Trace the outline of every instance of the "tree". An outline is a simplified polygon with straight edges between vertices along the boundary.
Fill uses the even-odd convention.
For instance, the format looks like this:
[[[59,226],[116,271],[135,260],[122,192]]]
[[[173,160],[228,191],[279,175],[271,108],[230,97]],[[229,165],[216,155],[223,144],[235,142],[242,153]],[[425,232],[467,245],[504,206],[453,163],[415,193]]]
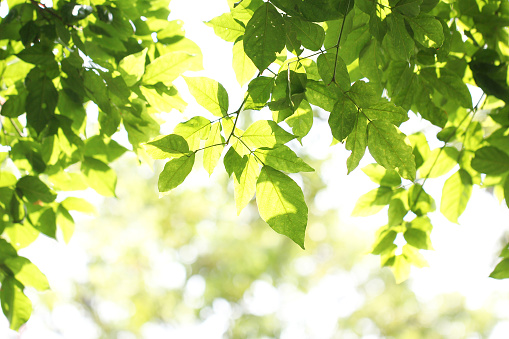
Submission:
[[[212,118],[197,116],[177,125],[172,134],[160,136],[156,113],[186,108],[173,83],[184,71],[201,70],[201,55],[198,47],[184,36],[179,22],[167,21],[169,0],[154,2],[136,1],[58,2],[52,8],[35,1],[8,0],[9,11],[0,24],[0,86],[2,126],[1,145],[6,146],[2,159],[0,206],[2,214],[0,248],[2,290],[0,296],[3,310],[15,330],[29,318],[32,305],[23,292],[25,285],[42,290],[48,287],[45,277],[29,260],[17,254],[41,233],[55,239],[59,229],[65,242],[72,236],[74,224],[69,210],[86,211],[89,204],[76,198],[57,199],[58,192],[82,190],[90,187],[105,196],[115,196],[116,175],[109,165],[127,150],[112,139],[116,132],[126,130],[133,151],[141,161],[168,160],[159,176],[158,191],[165,193],[180,185],[193,169],[197,154],[203,154],[203,167],[211,174],[220,160],[233,181],[238,214],[255,195],[260,216],[275,231],[286,236],[303,248],[309,211],[301,187],[287,174],[314,171],[287,144],[295,139],[302,143],[313,124],[313,106],[328,112],[328,123],[336,143],[343,143],[351,153],[346,165],[349,172],[355,170],[368,148],[376,163],[362,169],[379,187],[360,198],[354,214],[371,215],[388,205],[388,224],[379,230],[372,253],[381,256],[382,265],[391,267],[398,282],[407,278],[410,265],[424,265],[420,250],[431,249],[430,234],[432,226],[427,214],[436,209],[434,199],[426,191],[426,181],[447,174],[439,210],[454,223],[466,208],[474,184],[492,188],[502,201],[509,193],[509,150],[507,143],[509,89],[507,81],[509,6],[506,1],[460,0],[452,3],[435,0],[396,0],[392,1],[350,0],[258,0],[228,1],[231,10],[208,23],[220,37],[233,43],[233,66],[240,84],[248,86],[241,106],[230,108],[227,90],[212,78],[185,77],[188,88],[199,104],[209,111]],[[398,127],[415,114],[440,129],[436,136],[444,145],[431,151],[424,133],[404,135]],[[506,245],[499,264],[490,276],[500,279],[509,277],[509,253]],[[269,108],[273,119],[261,121],[249,112]],[[481,99],[474,105],[467,84],[482,89]],[[399,233],[407,242],[401,249],[393,243]],[[98,129],[93,129],[93,112],[98,112]]]

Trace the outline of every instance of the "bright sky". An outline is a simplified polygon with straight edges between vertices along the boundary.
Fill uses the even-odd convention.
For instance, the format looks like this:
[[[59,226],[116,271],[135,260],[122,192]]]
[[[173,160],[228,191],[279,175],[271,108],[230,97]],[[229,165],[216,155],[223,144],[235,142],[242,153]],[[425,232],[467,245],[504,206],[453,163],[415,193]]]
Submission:
[[[500,240],[507,228],[509,213],[506,207],[499,204],[493,196],[475,188],[466,212],[460,219],[460,225],[452,224],[438,213],[431,214],[433,225],[432,240],[435,250],[425,253],[431,267],[412,271],[410,281],[418,297],[425,301],[440,293],[459,292],[465,296],[469,307],[480,308],[490,297],[494,291],[508,291],[509,284],[508,280],[495,280],[487,277],[496,263],[496,256],[501,246]],[[307,333],[313,337],[327,338],[333,333],[338,317],[349,316],[362,301],[355,291],[356,276],[346,272],[341,274],[331,275],[321,281],[306,295],[285,286],[278,289],[263,281],[255,282],[246,298],[253,314],[264,314],[275,312],[288,326],[282,338],[304,338],[301,326],[306,326]],[[229,10],[225,0],[173,0],[171,6],[173,19],[181,19],[185,22],[186,35],[203,49],[205,70],[202,74],[221,82],[228,92],[231,107],[237,107],[242,100],[243,92],[236,82],[231,65],[231,44],[216,37],[212,29],[202,23]],[[310,135],[303,139],[305,148],[324,158],[331,152],[335,157],[321,170],[329,187],[316,197],[325,208],[337,208],[343,216],[350,214],[358,197],[376,187],[359,169],[346,176],[346,159],[349,154],[341,144],[328,149],[331,138],[326,122],[317,120]],[[39,248],[29,248],[22,253],[35,262],[47,275],[53,288],[71,294],[69,280],[82,280],[86,271],[86,255],[79,248],[43,239]],[[170,334],[179,337],[192,335],[210,338],[221,338],[231,310],[228,303],[218,300],[214,305],[214,314],[202,324],[176,330],[154,326],[146,328],[146,338],[166,337]],[[60,309],[55,317],[69,324],[72,338],[94,338],[94,328],[71,309]],[[345,224],[356,224],[366,231],[366,237],[373,237],[376,227],[386,224],[386,210],[376,216],[367,218],[348,218],[341,222]],[[187,115],[207,114],[186,91],[185,84],[181,79],[176,84],[189,105]],[[23,334],[21,338],[42,338],[45,332],[42,320],[36,318],[31,321],[31,330]],[[425,188],[436,200],[439,209],[440,203],[439,198],[443,180],[428,181]],[[507,323],[501,323],[490,339],[506,338],[509,328],[509,317]],[[420,130],[423,125],[416,117],[402,127],[405,132]],[[0,338],[18,338],[8,330],[4,319],[0,319]],[[193,185],[206,183],[209,179],[204,173],[193,174]],[[193,285],[196,290],[203,289],[203,282],[197,281]],[[64,330],[61,336],[52,334],[51,338],[69,338]],[[366,156],[359,168],[373,161]],[[508,307],[500,306],[501,314],[509,314]],[[338,308],[334,300],[342,300],[342,307]],[[339,224],[325,227],[343,227]],[[171,128],[174,122],[168,124],[167,129]],[[178,275],[179,267],[173,271]],[[40,256],[43,248],[45,256]]]

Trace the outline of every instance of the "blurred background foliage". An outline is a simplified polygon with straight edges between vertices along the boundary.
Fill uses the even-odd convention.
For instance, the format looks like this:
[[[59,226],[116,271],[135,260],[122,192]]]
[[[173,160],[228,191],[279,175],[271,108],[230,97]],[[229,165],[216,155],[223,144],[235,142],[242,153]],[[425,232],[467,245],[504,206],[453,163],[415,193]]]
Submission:
[[[310,210],[310,219],[305,252],[287,238],[274,232],[258,218],[254,201],[238,218],[235,213],[232,188],[225,175],[215,175],[210,180],[204,171],[196,171],[181,188],[159,199],[155,193],[157,183],[152,170],[146,166],[139,167],[135,160],[124,155],[115,165],[119,174],[118,199],[97,200],[98,216],[78,223],[76,234],[68,247],[77,249],[83,260],[73,260],[74,264],[83,266],[80,274],[74,274],[67,289],[53,286],[51,291],[30,296],[36,298],[34,315],[20,332],[19,338],[42,337],[55,338],[351,338],[488,338],[502,318],[496,308],[497,302],[503,300],[507,305],[508,295],[494,295],[491,302],[478,309],[467,308],[464,297],[456,293],[429,297],[417,296],[411,289],[411,281],[397,285],[389,269],[380,269],[378,258],[369,254],[373,233],[353,224],[336,210],[317,208],[314,197],[325,187],[322,176],[312,175],[295,178],[304,181]],[[323,161],[311,160],[310,164],[320,173]],[[53,275],[47,273],[51,284]]]

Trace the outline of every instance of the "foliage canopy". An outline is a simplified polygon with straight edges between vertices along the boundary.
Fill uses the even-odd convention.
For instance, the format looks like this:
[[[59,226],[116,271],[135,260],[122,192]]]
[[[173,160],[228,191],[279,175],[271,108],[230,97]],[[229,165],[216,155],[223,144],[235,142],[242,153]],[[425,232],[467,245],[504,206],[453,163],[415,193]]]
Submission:
[[[207,22],[219,37],[233,43],[233,66],[238,82],[246,88],[241,107],[230,107],[228,93],[220,83],[209,78],[185,77],[186,84],[198,103],[210,112],[210,117],[197,116],[177,125],[171,134],[160,137],[157,113],[185,109],[185,104],[173,83],[184,71],[198,71],[203,67],[199,47],[184,36],[181,22],[168,20],[168,1],[57,1],[52,8],[37,1],[7,0],[8,14],[0,21],[0,83],[1,115],[0,230],[1,307],[15,330],[29,319],[32,304],[23,292],[26,285],[44,291],[48,286],[45,276],[28,260],[16,252],[32,243],[40,234],[56,239],[57,229],[68,242],[75,227],[70,211],[88,212],[90,204],[73,196],[61,200],[57,193],[91,188],[105,196],[115,196],[116,175],[109,164],[128,150],[111,139],[117,132],[124,131],[140,161],[167,160],[158,182],[159,192],[168,192],[182,183],[193,169],[198,153],[203,153],[203,167],[211,174],[221,159],[228,174],[233,180],[238,214],[255,196],[260,216],[270,227],[303,247],[309,211],[301,187],[287,174],[314,171],[298,155],[299,144],[312,128],[316,108],[326,111],[332,136],[351,152],[346,164],[349,173],[357,168],[367,149],[376,162],[362,169],[379,187],[361,197],[353,213],[362,216],[375,214],[388,204],[388,224],[379,229],[372,253],[381,256],[382,265],[391,267],[398,282],[407,278],[411,264],[420,267],[426,264],[419,251],[432,249],[430,238],[432,226],[427,214],[436,210],[435,199],[425,191],[427,180],[447,175],[439,208],[442,214],[455,223],[466,207],[474,185],[492,187],[501,201],[509,195],[509,110],[505,105],[509,98],[507,63],[509,56],[509,2],[501,0],[381,0],[273,0],[229,1],[230,11]],[[398,128],[414,114],[437,127],[441,147],[431,150],[423,132],[406,135]],[[506,246],[501,254],[502,260],[490,276],[501,279],[509,277],[509,252]],[[269,107],[273,118],[245,123],[241,116]],[[478,87],[484,94],[473,104],[468,85]],[[399,233],[407,242],[401,249],[394,242]],[[91,128],[93,111],[98,112],[98,129]]]

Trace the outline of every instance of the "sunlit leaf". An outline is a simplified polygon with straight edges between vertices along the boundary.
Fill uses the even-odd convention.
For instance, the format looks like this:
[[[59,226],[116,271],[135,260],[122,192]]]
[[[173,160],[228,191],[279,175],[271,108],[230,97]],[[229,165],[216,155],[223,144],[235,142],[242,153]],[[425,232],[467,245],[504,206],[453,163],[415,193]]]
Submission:
[[[256,187],[256,200],[261,218],[265,221],[278,233],[285,235],[291,239],[301,247],[304,248],[304,241],[308,215],[308,210],[301,188],[289,177],[281,172],[276,170],[269,166],[263,166],[258,179]]]
[[[190,153],[192,154],[176,158],[171,160],[166,163],[163,170],[160,174],[158,184],[159,192],[166,192],[180,185],[190,173],[194,164],[195,158],[195,153]]]

